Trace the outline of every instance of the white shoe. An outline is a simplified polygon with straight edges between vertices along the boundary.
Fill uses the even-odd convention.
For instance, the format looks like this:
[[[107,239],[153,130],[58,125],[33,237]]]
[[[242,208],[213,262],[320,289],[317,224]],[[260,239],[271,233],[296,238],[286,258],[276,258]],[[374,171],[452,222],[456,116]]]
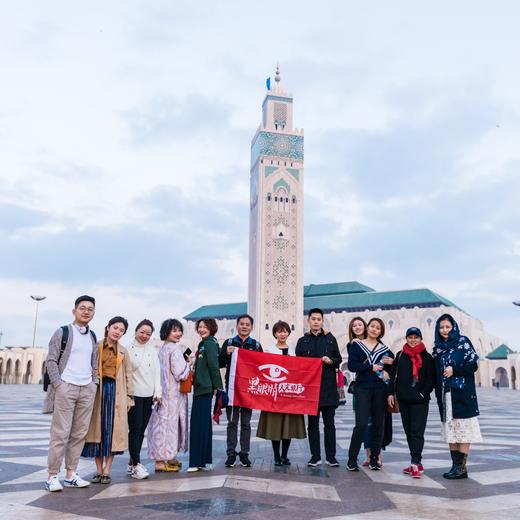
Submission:
[[[205,466],[201,468],[203,472],[204,471],[212,471],[213,469],[213,465],[211,464],[206,464]]]
[[[50,479],[46,481],[45,486],[46,490],[50,492],[55,492],[64,490],[63,489],[63,487],[57,475],[53,475]]]
[[[198,467],[190,467],[188,468],[187,468],[186,472],[189,473],[202,471],[202,468]]]
[[[142,479],[146,479],[149,475],[149,473],[144,466],[140,463],[139,463],[135,466],[134,466],[130,477],[141,480]]]
[[[127,467],[127,474],[130,475],[132,474],[134,467],[132,464],[128,464]]]
[[[90,486],[90,482],[81,478],[77,472],[76,472],[71,479],[64,479],[64,486],[67,487],[82,488]]]

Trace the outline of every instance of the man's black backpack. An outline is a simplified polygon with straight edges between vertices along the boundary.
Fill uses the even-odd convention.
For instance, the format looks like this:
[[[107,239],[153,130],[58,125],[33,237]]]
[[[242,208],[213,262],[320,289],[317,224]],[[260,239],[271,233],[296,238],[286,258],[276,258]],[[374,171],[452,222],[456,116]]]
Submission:
[[[67,325],[61,327],[62,331],[62,337],[59,356],[57,362],[58,366],[65,349],[68,339],[69,334],[69,330]],[[46,366],[43,376],[43,389],[46,393],[50,384],[50,379],[47,370]],[[97,343],[96,336],[94,332],[90,330],[90,333],[95,343]]]

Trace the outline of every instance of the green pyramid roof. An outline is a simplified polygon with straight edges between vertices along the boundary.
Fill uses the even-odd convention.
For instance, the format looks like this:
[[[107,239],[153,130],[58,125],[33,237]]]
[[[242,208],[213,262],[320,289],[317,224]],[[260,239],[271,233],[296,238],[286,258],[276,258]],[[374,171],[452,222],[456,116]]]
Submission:
[[[510,353],[514,353],[514,351],[506,345],[505,344],[501,344],[486,356],[487,359],[495,360],[506,359]]]

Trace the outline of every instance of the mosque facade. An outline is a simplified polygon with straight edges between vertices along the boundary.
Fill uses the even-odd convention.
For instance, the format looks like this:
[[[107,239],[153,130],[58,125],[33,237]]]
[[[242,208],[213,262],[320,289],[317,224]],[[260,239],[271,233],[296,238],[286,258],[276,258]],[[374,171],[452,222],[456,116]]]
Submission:
[[[188,322],[187,339],[196,343],[196,336],[192,322],[205,317],[214,317],[220,327],[216,338],[221,341],[236,334],[236,317],[247,312],[256,319],[253,334],[268,351],[273,347],[272,324],[281,319],[290,324],[292,331],[290,338],[294,345],[305,330],[305,313],[315,306],[324,310],[324,326],[336,336],[345,361],[348,339],[348,324],[353,317],[360,316],[366,320],[377,316],[386,323],[386,332],[383,340],[395,353],[404,345],[406,328],[417,326],[421,328],[427,349],[433,345],[435,321],[442,314],[448,312],[457,320],[464,334],[472,340],[481,360],[476,382],[482,386],[494,386],[498,381],[501,386],[517,387],[516,374],[520,368],[520,354],[515,353],[498,338],[486,332],[481,321],[467,313],[454,303],[427,288],[379,291],[356,281],[303,285],[303,231],[304,133],[293,126],[293,96],[283,89],[277,68],[274,84],[269,83],[262,107],[262,121],[253,138],[251,148],[250,201],[249,289],[247,302],[229,303],[202,306],[184,317]]]

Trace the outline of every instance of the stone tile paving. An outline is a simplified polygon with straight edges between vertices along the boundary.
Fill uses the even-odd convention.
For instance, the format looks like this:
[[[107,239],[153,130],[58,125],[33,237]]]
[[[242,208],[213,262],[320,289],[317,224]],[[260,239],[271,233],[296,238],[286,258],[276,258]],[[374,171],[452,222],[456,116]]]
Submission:
[[[394,416],[394,440],[384,454],[384,471],[352,473],[345,471],[346,453],[353,424],[351,401],[339,408],[337,414],[338,458],[341,468],[307,468],[306,463],[309,457],[307,440],[293,441],[289,455],[293,463],[290,467],[273,467],[270,442],[253,437],[251,450],[252,468],[225,469],[225,422],[214,426],[214,467],[213,471],[194,474],[152,475],[147,480],[137,481],[126,476],[126,455],[116,457],[112,473],[113,484],[107,486],[93,485],[85,489],[66,489],[60,493],[48,494],[43,488],[46,472],[46,459],[50,416],[40,414],[43,393],[40,386],[0,386],[0,519],[106,519],[133,518],[162,519],[216,517],[250,519],[295,518],[299,520],[356,518],[386,520],[411,518],[420,519],[511,519],[520,514],[520,391],[483,389],[479,393],[484,442],[473,447],[469,459],[470,476],[469,480],[449,482],[441,477],[449,464],[449,452],[439,436],[440,425],[436,406],[432,403],[426,438],[424,462],[426,473],[422,479],[415,480],[401,473],[410,460],[399,416]],[[94,468],[92,460],[82,460],[79,467],[81,475],[92,475]],[[144,464],[153,472],[153,463],[147,459],[144,447]],[[253,417],[253,436],[258,420],[256,412]],[[186,469],[187,455],[180,457]]]

